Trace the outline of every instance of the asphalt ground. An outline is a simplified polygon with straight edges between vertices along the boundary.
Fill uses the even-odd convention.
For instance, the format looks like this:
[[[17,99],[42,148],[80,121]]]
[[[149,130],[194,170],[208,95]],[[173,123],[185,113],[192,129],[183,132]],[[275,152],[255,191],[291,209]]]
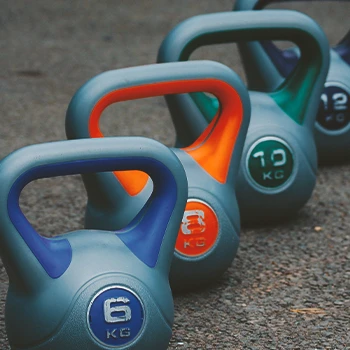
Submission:
[[[350,207],[349,164],[319,168],[317,185],[312,198],[296,217],[287,222],[266,227],[242,229],[239,253],[231,267],[215,285],[199,291],[175,296],[175,321],[170,349],[350,349]],[[64,123],[66,108],[75,91],[86,81],[95,75],[106,70],[155,62],[158,48],[166,33],[181,20],[197,14],[232,10],[232,2],[228,0],[126,1],[54,1],[39,0],[28,2],[17,0],[0,0],[0,90],[1,102],[0,157],[22,146],[49,141],[65,139]],[[36,181],[25,188],[20,200],[21,207],[29,220],[41,234],[50,236],[82,228],[86,195],[79,175]],[[102,130],[108,135],[141,135],[154,138],[170,146],[174,143],[175,135],[166,106],[162,98],[153,98],[145,100],[121,103],[108,108],[102,118]],[[349,28],[350,2],[326,3],[290,3],[288,7],[307,12],[322,25],[332,44]],[[204,58],[216,60],[227,64],[243,76],[242,67],[234,44],[200,49],[193,55],[193,59]],[[9,349],[5,330],[4,309],[8,280],[5,270],[0,262],[0,349]]]

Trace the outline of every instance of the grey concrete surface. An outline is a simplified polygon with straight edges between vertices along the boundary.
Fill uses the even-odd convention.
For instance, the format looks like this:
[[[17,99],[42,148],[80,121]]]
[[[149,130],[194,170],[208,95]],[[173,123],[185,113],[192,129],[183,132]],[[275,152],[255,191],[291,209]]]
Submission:
[[[175,296],[176,317],[170,349],[350,349],[350,207],[349,164],[320,169],[316,190],[311,200],[294,219],[282,224],[258,228],[243,228],[238,256],[229,270],[214,286],[198,292]],[[106,70],[155,62],[158,48],[164,36],[179,21],[196,14],[231,10],[231,0],[200,0],[92,1],[0,0],[0,91],[1,101],[0,158],[21,146],[47,141],[65,139],[64,122],[66,108],[76,89],[91,77]],[[36,181],[25,188],[21,197],[21,206],[30,221],[41,234],[50,236],[82,228],[86,196],[79,176]],[[152,137],[168,145],[174,142],[174,131],[163,98],[156,98],[111,106],[104,114],[101,127],[107,135],[140,135]],[[349,28],[350,3],[293,3],[290,7],[304,11],[319,21],[333,44]],[[243,75],[237,51],[233,45],[202,48],[192,58],[208,58],[226,63]],[[4,307],[9,280],[0,261],[0,349],[9,349],[5,329]]]

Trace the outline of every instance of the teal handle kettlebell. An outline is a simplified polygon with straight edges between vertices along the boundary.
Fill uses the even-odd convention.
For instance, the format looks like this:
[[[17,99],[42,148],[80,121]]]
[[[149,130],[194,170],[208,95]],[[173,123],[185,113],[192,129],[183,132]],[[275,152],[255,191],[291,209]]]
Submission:
[[[337,46],[330,49],[330,65],[327,77],[321,97],[315,125],[315,139],[320,163],[332,163],[350,160],[350,30]],[[248,81],[249,89],[261,91],[273,91],[279,86],[295,67],[299,59],[300,51],[296,48],[281,50],[270,41],[241,43],[239,47]],[[236,0],[235,11],[259,10],[268,4],[274,2],[288,2],[288,0]],[[298,0],[307,2],[308,0]]]
[[[309,199],[315,186],[317,166],[317,156],[313,132],[318,103],[329,65],[329,52],[327,38],[318,25],[306,15],[292,11],[264,11],[229,12],[201,15],[190,18],[177,25],[165,38],[158,53],[158,62],[183,61],[188,60],[192,52],[197,48],[204,45],[269,39],[293,41],[299,46],[302,54],[298,65],[282,85],[272,92],[250,92],[252,115],[242,156],[240,170],[237,181],[237,196],[242,219],[249,223],[269,222],[283,219],[296,213]],[[216,99],[204,94],[178,95],[166,96],[166,101],[175,124],[178,138],[178,144],[186,145],[193,136],[202,132],[201,123],[195,124],[191,121],[199,119],[209,122],[218,110]],[[192,126],[191,134],[187,134],[187,125]]]
[[[173,303],[168,276],[178,229],[186,203],[187,193],[186,175],[181,164],[171,151],[157,142],[143,138],[125,138],[116,138],[64,141],[30,146],[17,150],[2,160],[0,166],[0,214],[0,251],[10,282],[6,303],[6,328],[11,349],[55,350],[102,349],[166,349],[170,339],[173,320]],[[119,170],[137,170],[148,173],[154,184],[153,192],[136,218],[121,231],[81,230],[53,238],[41,237],[26,219],[19,206],[19,196],[24,186],[36,179],[55,176]]]
[[[66,131],[68,139],[79,138],[104,137],[98,125],[101,114],[111,103],[172,94],[205,91],[215,95],[220,102],[220,110],[216,118],[190,146],[184,149],[172,149],[183,165],[187,176],[189,187],[187,204],[179,230],[174,257],[170,273],[170,283],[173,290],[187,290],[202,286],[218,278],[230,265],[236,253],[239,242],[240,219],[235,192],[236,179],[242,150],[250,117],[250,104],[247,90],[238,76],[225,65],[209,61],[158,64],[108,71],[97,76],[90,80],[77,91],[69,105],[66,118]],[[116,229],[128,223],[138,212],[148,198],[152,185],[149,180],[134,172],[123,178],[120,173],[108,173],[84,174],[83,178],[88,194],[88,201],[85,223],[87,227],[111,230]],[[121,205],[134,209],[120,215],[118,210]]]

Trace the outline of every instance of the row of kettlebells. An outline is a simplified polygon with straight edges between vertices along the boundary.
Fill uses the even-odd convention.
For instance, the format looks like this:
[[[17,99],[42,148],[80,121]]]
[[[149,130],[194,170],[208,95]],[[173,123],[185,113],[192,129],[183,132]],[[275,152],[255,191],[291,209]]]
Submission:
[[[173,290],[186,290],[206,284],[219,276],[230,266],[239,245],[240,215],[246,222],[264,222],[286,217],[298,211],[310,197],[316,181],[317,157],[314,134],[322,160],[350,157],[348,123],[340,130],[339,120],[349,118],[349,93],[341,79],[348,73],[349,46],[343,45],[342,54],[332,52],[332,64],[325,90],[330,54],[326,37],[317,24],[307,16],[293,11],[266,10],[212,14],[193,17],[181,23],[172,30],[162,44],[158,57],[159,64],[109,71],[96,76],[81,87],[70,102],[66,118],[66,132],[69,139],[81,139],[29,146],[14,152],[1,161],[0,184],[0,210],[6,214],[0,224],[0,251],[10,282],[6,305],[6,325],[9,341],[13,349],[165,349],[169,343],[173,318],[173,303],[168,276]],[[28,222],[19,207],[19,195],[24,186],[35,179],[81,173],[88,195],[84,230],[70,233],[52,239],[41,237]],[[153,140],[136,137],[104,138],[98,124],[102,112],[112,103],[165,95],[177,134],[177,148],[169,149]],[[236,74],[224,65],[209,61],[184,62],[197,47],[204,45],[238,41],[253,91],[249,92]],[[292,40],[300,49],[281,52],[270,43],[251,43],[252,40]],[[236,8],[245,10],[258,6],[258,1],[237,1]],[[283,70],[278,66],[284,64],[281,57],[287,57],[288,67],[297,64],[293,69]],[[18,324],[26,324],[18,336]],[[321,116],[314,127],[317,113]]]

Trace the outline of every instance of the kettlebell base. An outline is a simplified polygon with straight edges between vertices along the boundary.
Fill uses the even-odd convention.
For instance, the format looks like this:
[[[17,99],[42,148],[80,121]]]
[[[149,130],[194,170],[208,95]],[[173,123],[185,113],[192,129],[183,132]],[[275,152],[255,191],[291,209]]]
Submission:
[[[132,349],[136,350],[167,349],[172,334],[171,325],[165,319],[157,304],[156,304],[147,288],[137,279],[128,275],[116,274],[108,274],[95,279],[76,297],[64,320],[61,321],[60,326],[56,329],[54,334],[39,344],[35,344],[28,346],[15,345],[15,340],[9,339],[11,349],[22,350],[60,350],[64,349],[71,350],[75,350],[120,349]],[[143,324],[138,335],[131,341],[124,345],[116,346],[108,345],[96,340],[88,326],[88,315],[89,305],[97,294],[107,288],[119,285],[123,289],[132,290],[134,294],[139,296],[143,306],[144,316]],[[121,332],[121,326],[117,324],[111,324],[111,329],[109,329],[106,336],[110,338],[118,337]]]

